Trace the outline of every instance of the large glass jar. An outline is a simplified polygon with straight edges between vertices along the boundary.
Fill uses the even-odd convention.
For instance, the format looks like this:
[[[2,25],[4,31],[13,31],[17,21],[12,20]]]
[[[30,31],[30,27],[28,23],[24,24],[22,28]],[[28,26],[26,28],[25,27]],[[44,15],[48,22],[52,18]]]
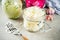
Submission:
[[[3,0],[2,3],[3,10],[5,11],[9,18],[14,19],[15,19],[19,18],[22,12],[22,4],[21,0]]]
[[[24,17],[24,27],[29,31],[33,32],[37,31],[44,26],[45,13],[45,11],[44,10],[39,8],[40,7],[33,6],[35,7],[30,7],[25,9],[24,12],[23,19]]]

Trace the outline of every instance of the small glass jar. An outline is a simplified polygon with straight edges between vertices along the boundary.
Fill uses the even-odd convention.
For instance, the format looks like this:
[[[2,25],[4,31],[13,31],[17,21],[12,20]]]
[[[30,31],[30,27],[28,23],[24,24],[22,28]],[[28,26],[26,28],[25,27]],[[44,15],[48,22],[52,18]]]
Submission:
[[[44,10],[39,8],[40,7],[33,6],[35,7],[30,7],[25,9],[24,12],[23,19],[24,17],[24,25],[25,29],[27,29],[29,31],[33,32],[40,31],[38,30],[44,26],[45,13],[45,11]]]
[[[22,4],[21,0],[2,0],[2,6],[4,11],[5,11],[9,18],[14,19],[15,19],[19,18],[22,12]]]

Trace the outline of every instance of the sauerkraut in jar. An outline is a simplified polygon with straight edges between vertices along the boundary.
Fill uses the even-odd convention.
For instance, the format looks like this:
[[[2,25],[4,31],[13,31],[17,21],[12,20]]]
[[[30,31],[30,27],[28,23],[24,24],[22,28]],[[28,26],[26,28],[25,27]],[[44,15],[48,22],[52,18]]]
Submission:
[[[2,0],[2,6],[4,11],[5,11],[9,18],[14,19],[16,19],[20,17],[22,10],[22,4],[21,0]]]
[[[24,12],[23,19],[24,17],[24,26],[28,31],[32,31],[33,32],[37,31],[44,26],[44,22],[43,24],[45,17],[45,10],[41,9],[41,8],[34,6],[35,7],[30,7],[25,9]]]

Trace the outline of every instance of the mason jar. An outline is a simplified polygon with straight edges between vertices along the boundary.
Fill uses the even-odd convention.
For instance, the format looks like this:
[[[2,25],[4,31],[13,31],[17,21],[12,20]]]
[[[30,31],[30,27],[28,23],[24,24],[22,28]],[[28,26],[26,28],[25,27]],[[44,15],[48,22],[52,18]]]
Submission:
[[[12,19],[16,19],[20,17],[22,12],[22,4],[21,0],[2,0],[2,6],[4,11],[7,15],[8,17]]]
[[[34,32],[39,31],[41,27],[42,28],[44,25],[45,14],[45,10],[42,9],[38,7],[34,6],[35,7],[30,7],[25,9],[24,12],[23,18],[24,20],[24,28],[29,31]]]

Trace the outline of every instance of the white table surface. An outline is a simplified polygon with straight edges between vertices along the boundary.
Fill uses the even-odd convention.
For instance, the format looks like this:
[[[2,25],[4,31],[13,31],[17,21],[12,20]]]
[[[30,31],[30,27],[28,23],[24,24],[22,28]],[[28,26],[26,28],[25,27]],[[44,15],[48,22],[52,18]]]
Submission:
[[[0,5],[0,40],[19,40],[19,37],[16,36],[8,33],[7,31],[6,33],[5,25],[8,21],[12,21],[10,22],[14,23],[15,26],[19,29],[20,29],[22,34],[27,36],[29,39],[30,40],[60,40],[60,16],[56,15],[55,14],[54,21],[50,23],[50,24],[52,28],[53,29],[48,32],[40,32],[32,33],[27,31],[22,27],[24,26],[20,26],[22,22],[22,20],[21,19],[15,20],[8,19],[6,15],[2,10],[2,7]]]

